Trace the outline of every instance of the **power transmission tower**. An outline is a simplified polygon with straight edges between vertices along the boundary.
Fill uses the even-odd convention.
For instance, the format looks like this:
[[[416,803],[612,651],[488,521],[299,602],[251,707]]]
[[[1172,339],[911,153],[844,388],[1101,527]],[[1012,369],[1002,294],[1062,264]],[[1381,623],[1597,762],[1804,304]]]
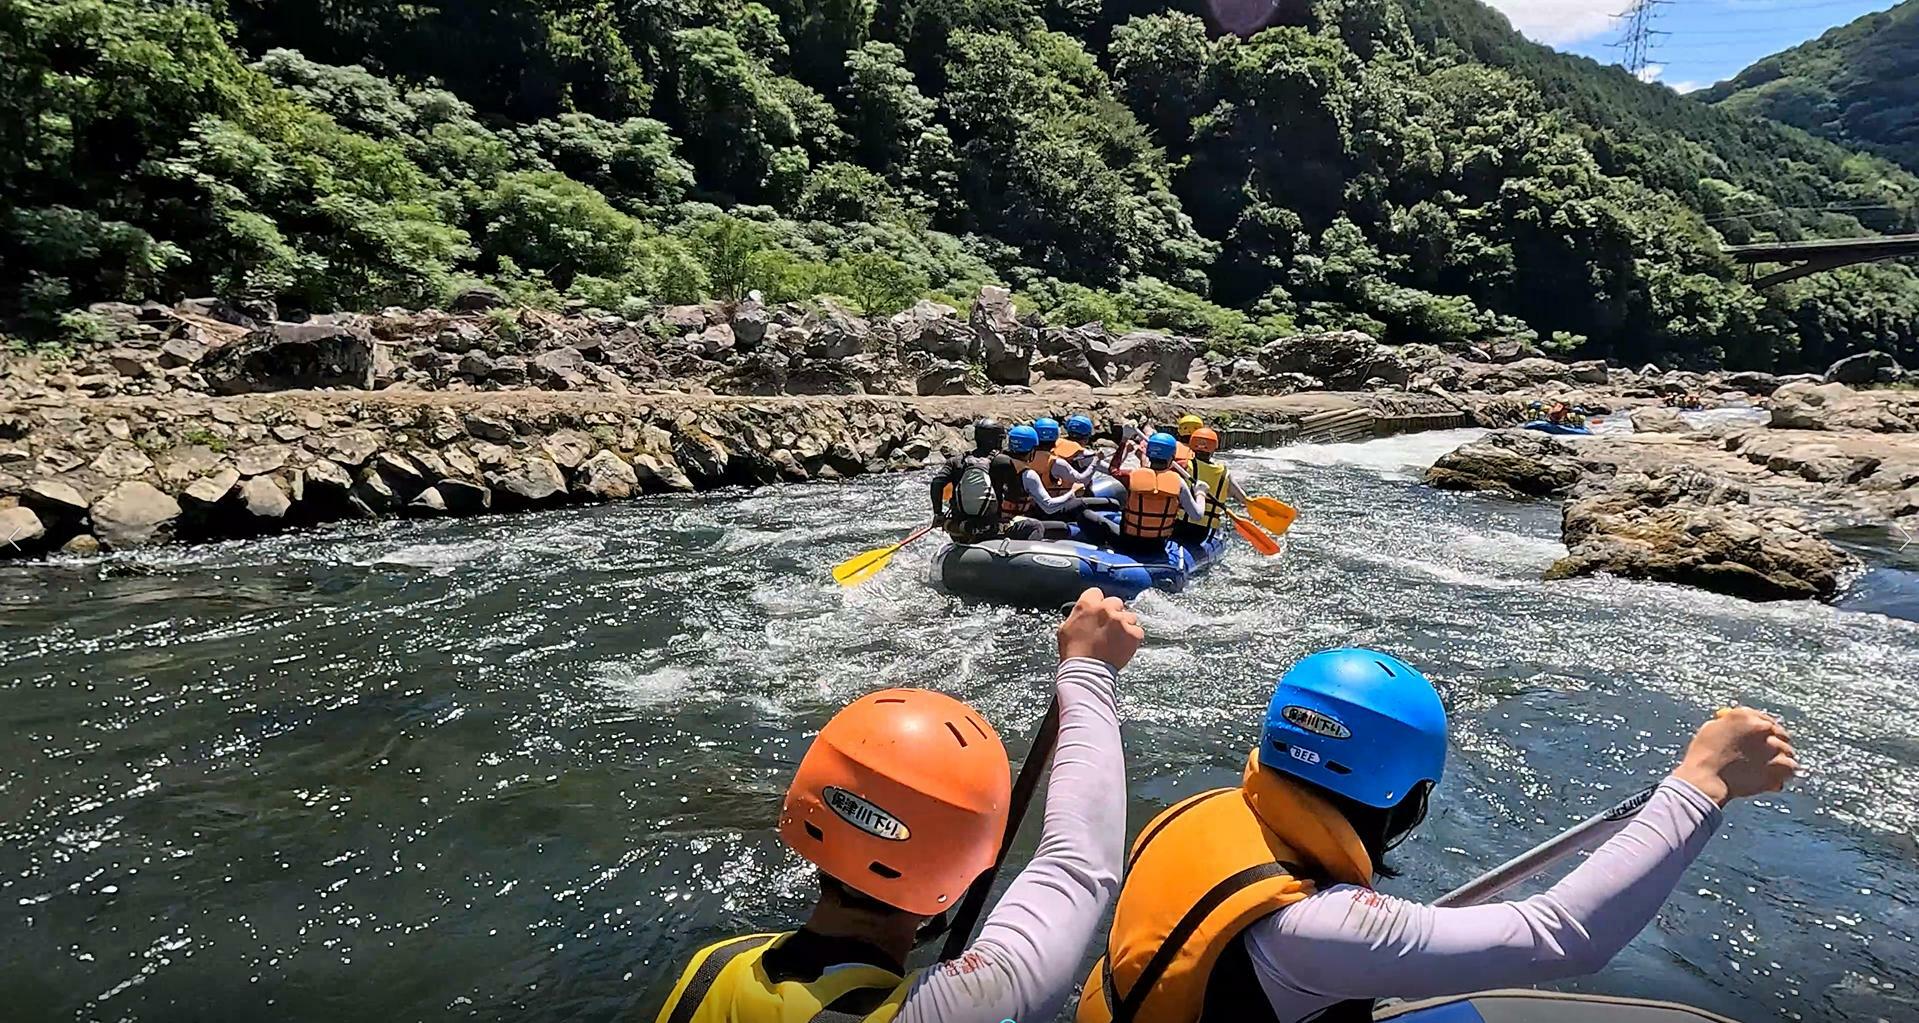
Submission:
[[[1612,46],[1622,51],[1622,65],[1634,76],[1643,79],[1651,58],[1656,37],[1671,34],[1653,27],[1659,15],[1659,9],[1669,4],[1672,0],[1631,0],[1629,8],[1613,17],[1622,25],[1622,35]]]

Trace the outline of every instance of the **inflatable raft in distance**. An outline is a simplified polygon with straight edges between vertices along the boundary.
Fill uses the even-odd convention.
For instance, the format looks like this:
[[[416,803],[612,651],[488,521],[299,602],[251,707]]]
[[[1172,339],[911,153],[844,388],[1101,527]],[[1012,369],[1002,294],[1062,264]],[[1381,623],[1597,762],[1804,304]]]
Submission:
[[[1523,424],[1522,428],[1555,435],[1588,435],[1592,432],[1585,426],[1579,426],[1555,423],[1545,420],[1537,420]]]
[[[1150,588],[1178,592],[1217,560],[1228,542],[1223,530],[1195,549],[1169,540],[1163,559],[1141,559],[1076,540],[999,540],[978,544],[951,544],[933,556],[929,580],[938,589],[956,596],[1018,606],[1054,608],[1074,602],[1085,589],[1094,586],[1107,595],[1130,601]]]

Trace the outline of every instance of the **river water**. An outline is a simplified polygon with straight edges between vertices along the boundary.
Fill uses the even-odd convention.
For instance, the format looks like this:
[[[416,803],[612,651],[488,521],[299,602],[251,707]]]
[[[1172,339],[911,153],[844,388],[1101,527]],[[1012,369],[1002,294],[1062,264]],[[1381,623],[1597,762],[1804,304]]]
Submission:
[[[651,500],[531,517],[353,525],[307,534],[0,572],[0,1015],[9,1020],[647,1020],[686,956],[721,935],[790,926],[810,895],[809,874],[771,831],[783,786],[812,731],[840,704],[883,683],[942,687],[975,703],[1021,753],[1045,702],[1053,623],[1039,615],[957,605],[921,585],[927,551],[909,551],[873,585],[842,593],[826,579],[833,562],[906,532],[923,512],[923,483],[898,477]],[[1192,593],[1141,599],[1149,643],[1122,680],[1132,828],[1191,791],[1234,782],[1277,672],[1306,651],[1350,642],[1390,649],[1430,672],[1454,716],[1454,749],[1427,826],[1397,854],[1396,892],[1430,897],[1663,774],[1696,723],[1734,699],[1777,710],[1795,731],[1810,774],[1787,795],[1741,803],[1654,924],[1603,973],[1569,987],[1685,1000],[1747,1020],[1912,1020],[1919,991],[1914,875],[1919,785],[1919,623],[1806,603],[1761,606],[1681,588],[1606,580],[1538,582],[1560,550],[1553,507],[1434,492],[1417,485],[1418,471],[1467,432],[1243,453],[1233,463],[1251,483],[1304,509],[1284,558],[1264,562],[1241,545]]]

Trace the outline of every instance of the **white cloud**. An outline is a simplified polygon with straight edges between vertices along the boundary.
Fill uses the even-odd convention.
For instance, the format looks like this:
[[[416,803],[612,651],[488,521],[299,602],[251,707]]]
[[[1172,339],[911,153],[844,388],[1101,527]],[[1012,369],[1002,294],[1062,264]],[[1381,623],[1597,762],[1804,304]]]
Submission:
[[[1646,83],[1651,83],[1659,80],[1665,69],[1665,64],[1648,64],[1638,74],[1639,80]]]
[[[1677,93],[1686,94],[1705,88],[1708,83],[1691,80],[1671,82],[1665,83]]]
[[[1506,15],[1515,28],[1536,41],[1558,47],[1604,35],[1615,28],[1613,16],[1627,6],[1620,0],[1487,0],[1491,5]]]

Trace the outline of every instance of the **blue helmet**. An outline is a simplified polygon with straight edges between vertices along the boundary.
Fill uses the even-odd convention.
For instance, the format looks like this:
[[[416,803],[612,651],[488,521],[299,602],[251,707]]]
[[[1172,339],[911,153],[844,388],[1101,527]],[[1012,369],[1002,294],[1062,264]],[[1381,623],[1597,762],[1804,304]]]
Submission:
[[[1051,443],[1059,440],[1061,429],[1059,422],[1049,417],[1041,417],[1034,422],[1033,427],[1041,443]]]
[[[1091,439],[1096,426],[1090,417],[1083,415],[1074,415],[1065,420],[1064,427],[1065,435],[1069,438],[1077,440]]]
[[[1171,433],[1159,432],[1151,435],[1147,441],[1146,453],[1149,460],[1171,460],[1177,455],[1178,441]]]
[[[1030,453],[1037,448],[1039,441],[1039,435],[1032,426],[1021,425],[1013,428],[1008,434],[1006,444],[1006,449],[1008,453],[1016,455]]]
[[[1437,783],[1443,772],[1447,742],[1447,716],[1437,693],[1426,676],[1391,655],[1364,649],[1345,648],[1319,652],[1301,659],[1282,677],[1268,708],[1257,758],[1262,765],[1370,806],[1383,809],[1396,806],[1422,783]]]

